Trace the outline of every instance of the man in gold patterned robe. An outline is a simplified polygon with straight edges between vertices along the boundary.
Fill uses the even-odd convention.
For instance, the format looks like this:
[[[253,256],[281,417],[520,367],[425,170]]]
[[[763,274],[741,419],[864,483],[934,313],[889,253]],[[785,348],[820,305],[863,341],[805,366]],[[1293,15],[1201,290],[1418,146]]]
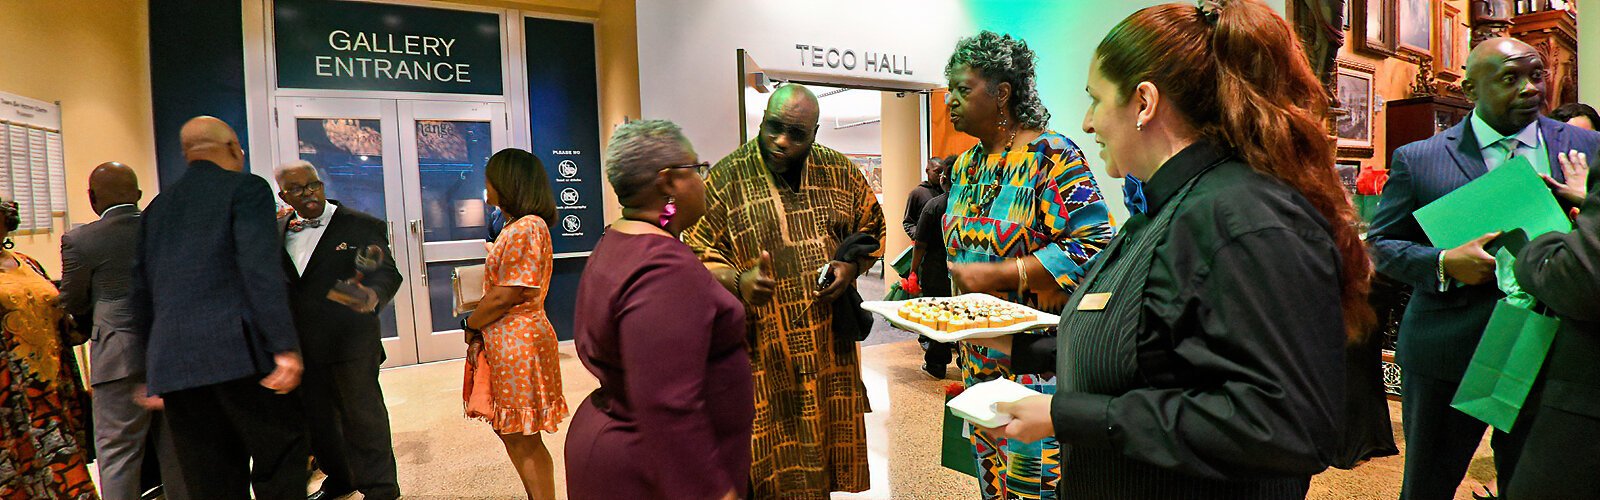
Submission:
[[[835,332],[832,302],[853,290],[854,281],[882,253],[881,246],[867,252],[844,252],[861,258],[840,257],[841,244],[869,239],[874,247],[885,238],[884,214],[869,184],[845,155],[814,143],[819,113],[817,98],[803,86],[789,84],[772,94],[757,139],[744,144],[714,166],[706,182],[708,214],[684,236],[718,280],[746,302],[755,393],[751,499],[826,499],[831,491],[859,492],[869,488],[864,413],[870,410],[861,378],[856,336]],[[819,285],[819,270],[832,278],[827,285]]]

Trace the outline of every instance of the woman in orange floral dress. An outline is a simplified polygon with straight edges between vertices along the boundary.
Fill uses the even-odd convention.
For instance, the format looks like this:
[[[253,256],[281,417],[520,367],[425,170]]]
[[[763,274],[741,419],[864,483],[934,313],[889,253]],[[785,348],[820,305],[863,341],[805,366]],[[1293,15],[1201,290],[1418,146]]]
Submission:
[[[58,292],[38,264],[28,257],[10,251],[11,240],[4,237],[21,223],[16,203],[0,200],[0,270],[0,500],[68,499],[83,500],[98,498],[86,466],[89,441],[83,426],[85,406],[78,404],[82,389],[72,358],[62,356],[64,349],[60,328],[62,313],[57,306]]]
[[[489,252],[485,268],[485,292],[475,312],[462,322],[469,343],[468,361],[479,373],[475,380],[488,380],[487,388],[469,379],[471,390],[467,391],[467,416],[488,421],[502,439],[530,499],[554,499],[553,461],[539,433],[552,433],[569,413],[562,392],[556,335],[543,307],[553,259],[548,224],[555,218],[555,204],[546,172],[538,159],[531,152],[507,148],[490,157],[486,169],[488,202],[502,209],[508,222]]]

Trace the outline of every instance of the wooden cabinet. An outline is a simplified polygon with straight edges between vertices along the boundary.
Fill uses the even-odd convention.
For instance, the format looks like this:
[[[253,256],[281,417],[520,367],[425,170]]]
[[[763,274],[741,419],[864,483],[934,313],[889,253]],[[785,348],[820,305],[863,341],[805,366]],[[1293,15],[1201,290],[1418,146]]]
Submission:
[[[1393,152],[1401,146],[1428,138],[1466,119],[1472,108],[1472,104],[1466,100],[1443,96],[1429,96],[1388,101],[1385,107],[1385,165],[1392,160]]]

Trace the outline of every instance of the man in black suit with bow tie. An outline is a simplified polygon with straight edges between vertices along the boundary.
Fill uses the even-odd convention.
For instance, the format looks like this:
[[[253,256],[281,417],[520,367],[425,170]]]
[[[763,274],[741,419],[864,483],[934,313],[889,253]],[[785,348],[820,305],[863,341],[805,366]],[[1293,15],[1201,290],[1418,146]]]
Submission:
[[[302,385],[313,454],[327,477],[320,490],[308,496],[310,500],[338,498],[358,490],[368,499],[394,499],[400,496],[388,417],[377,375],[384,358],[379,313],[402,284],[389,246],[385,221],[328,201],[316,167],[302,160],[280,166],[275,173],[280,198],[295,210],[278,220],[283,239],[283,267],[289,279],[290,300],[306,364]],[[380,254],[371,260],[369,252]]]

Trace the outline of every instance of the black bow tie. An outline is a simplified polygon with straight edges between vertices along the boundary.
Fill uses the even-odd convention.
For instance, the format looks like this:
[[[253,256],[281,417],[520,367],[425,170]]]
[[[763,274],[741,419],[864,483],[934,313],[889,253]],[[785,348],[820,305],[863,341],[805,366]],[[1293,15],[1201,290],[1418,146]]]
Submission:
[[[296,216],[296,218],[290,221],[287,229],[292,232],[299,232],[309,228],[315,228],[323,226],[323,222],[320,218],[316,219],[308,219]]]

